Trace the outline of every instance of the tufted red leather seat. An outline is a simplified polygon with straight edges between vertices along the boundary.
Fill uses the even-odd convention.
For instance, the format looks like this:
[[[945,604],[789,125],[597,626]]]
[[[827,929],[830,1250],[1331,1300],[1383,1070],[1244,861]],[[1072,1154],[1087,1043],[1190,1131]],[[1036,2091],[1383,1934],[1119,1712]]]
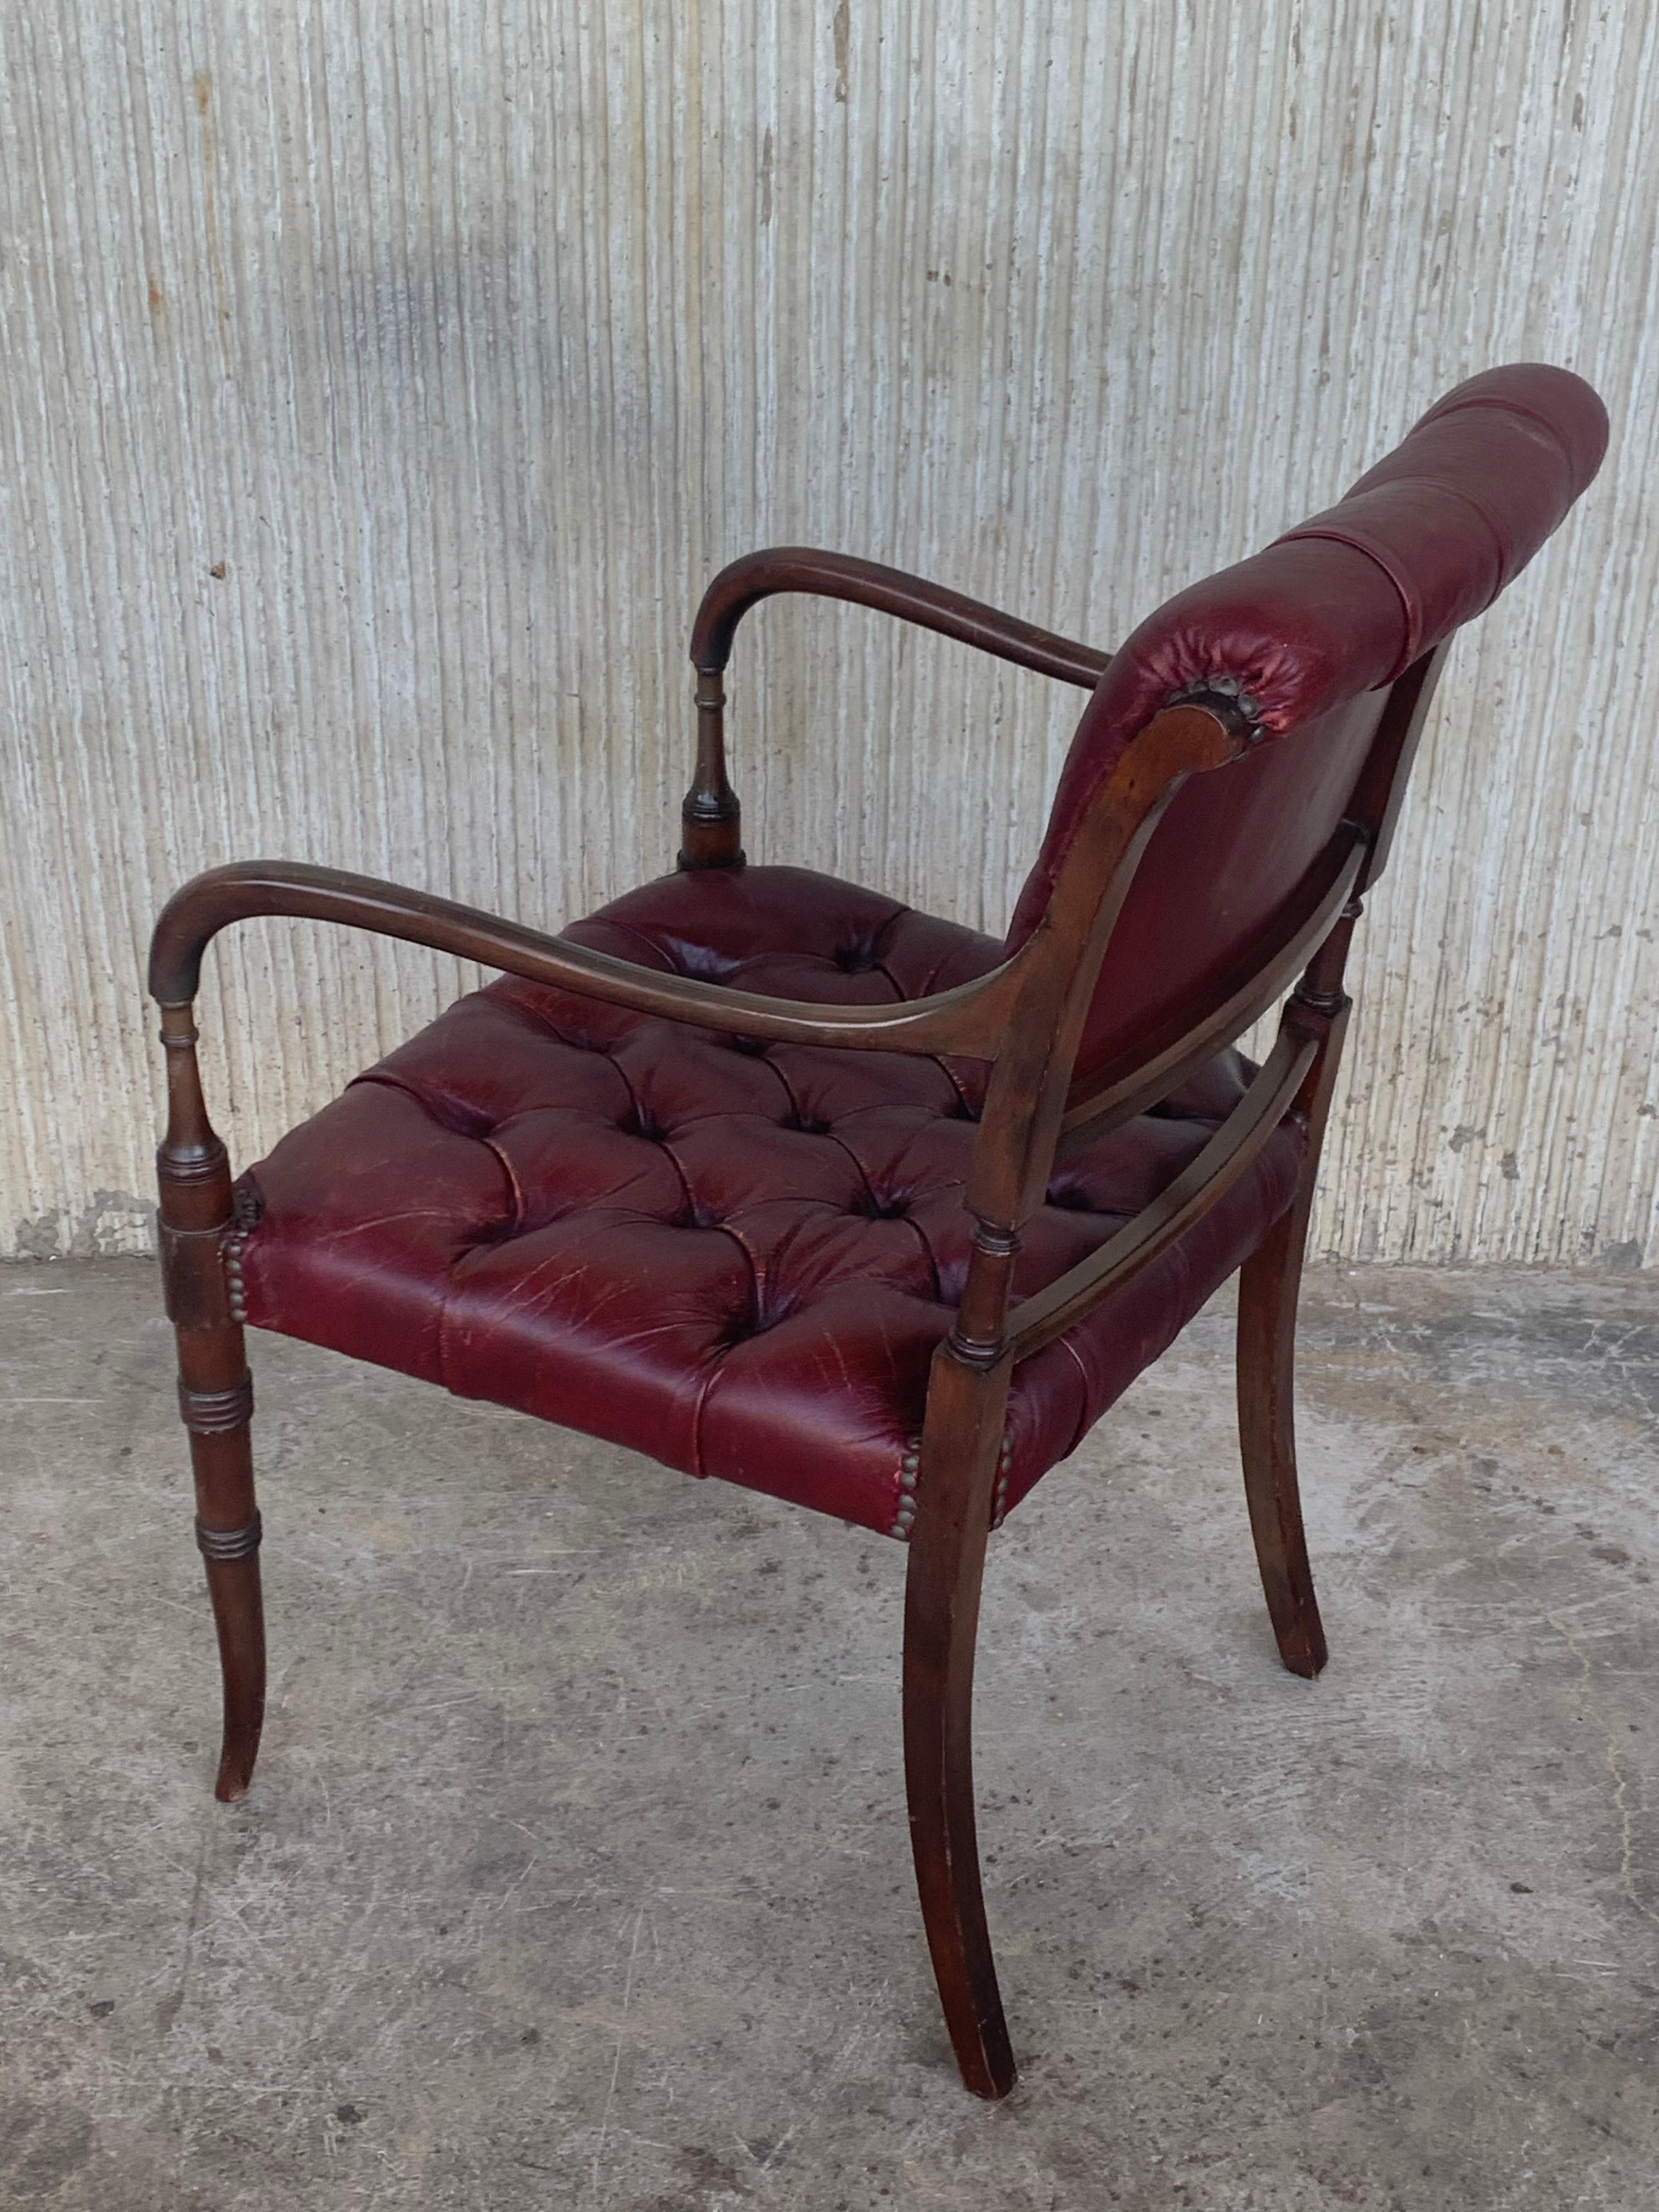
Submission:
[[[720,1476],[899,1536],[908,1535],[930,1361],[963,1294],[973,1223],[963,1203],[984,1090],[984,1063],[735,1041],[509,978],[467,998],[363,1076],[246,1176],[242,1266],[249,1321],[609,1438],[691,1474]],[[568,934],[641,964],[788,999],[874,1003],[920,997],[988,971],[1004,957],[999,942],[804,869],[683,872],[628,894]],[[999,1492],[1000,1514],[1070,1451],[1243,1259],[1291,1200],[1306,1139],[1299,1123],[1286,1123],[1227,1196],[1146,1272],[1016,1371]],[[1139,1115],[1065,1164],[1024,1233],[1015,1299],[1057,1277],[1147,1206],[1196,1155],[1244,1092],[1248,1063],[1225,1052],[1156,1111]]]
[[[969,1743],[975,1641],[988,1528],[1077,1442],[1227,1275],[1239,1269],[1237,1388],[1245,1501],[1270,1617],[1285,1666],[1311,1677],[1327,1661],[1300,1512],[1292,1415],[1295,1310],[1319,1153],[1349,1012],[1343,969],[1363,894],[1380,872],[1447,640],[1518,574],[1596,472],[1608,427],[1596,395],[1565,370],[1520,364],[1459,386],[1334,507],[1158,608],[1110,657],[898,572],[803,548],[771,549],[729,565],[708,589],[691,633],[700,734],[679,867],[556,938],[404,887],[286,861],[239,863],[187,884],[159,920],[149,970],[168,1058],[169,1121],[159,1157],[162,1254],[225,1688],[219,1795],[246,1789],[262,1728],[265,1656],[243,1322],[307,1338],[908,1540],[902,1680],[907,1797],[923,1918],[950,2034],[969,2087],[1000,2097],[1015,2079],[979,1878]],[[798,869],[746,866],[723,750],[724,671],[744,612],[776,591],[818,592],[911,621],[1089,690],[1033,868],[1002,945],[853,885]],[[222,927],[258,914],[301,917],[433,945],[504,972],[359,1079],[234,1186],[199,1086],[193,1010],[204,948]],[[1260,1072],[1229,1048],[1283,997],[1278,1038]]]

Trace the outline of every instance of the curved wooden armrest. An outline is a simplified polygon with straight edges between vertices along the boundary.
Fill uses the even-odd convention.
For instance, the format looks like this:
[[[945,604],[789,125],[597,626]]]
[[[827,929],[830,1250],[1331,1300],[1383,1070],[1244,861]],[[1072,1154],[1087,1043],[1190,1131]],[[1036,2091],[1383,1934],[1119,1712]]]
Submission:
[[[169,900],[155,928],[149,961],[149,993],[164,1006],[186,1006],[197,996],[203,952],[215,934],[234,922],[265,915],[326,921],[425,945],[535,981],[650,1015],[771,1041],[895,1051],[994,1055],[1023,981],[1021,956],[968,983],[922,999],[872,1007],[775,999],[641,967],[441,897],[372,878],[295,862],[254,861],[222,867],[196,877]]]
[[[1000,611],[907,573],[841,554],[804,547],[776,547],[757,550],[727,565],[709,585],[699,608],[692,632],[690,657],[700,674],[718,675],[726,665],[738,625],[749,609],[763,598],[783,592],[807,593],[857,604],[927,629],[1049,677],[1092,690],[1107,666],[1110,655],[1042,629]]]
[[[722,680],[738,625],[748,609],[764,598],[783,592],[809,593],[863,605],[929,629],[1049,677],[1092,690],[1109,664],[1109,655],[1056,635],[989,606],[913,575],[851,556],[805,547],[776,547],[755,551],[720,570],[705,592],[692,629],[691,658],[697,672],[698,746],[696,775],[683,806],[682,868],[741,866],[741,808],[726,777],[722,716],[725,700]]]

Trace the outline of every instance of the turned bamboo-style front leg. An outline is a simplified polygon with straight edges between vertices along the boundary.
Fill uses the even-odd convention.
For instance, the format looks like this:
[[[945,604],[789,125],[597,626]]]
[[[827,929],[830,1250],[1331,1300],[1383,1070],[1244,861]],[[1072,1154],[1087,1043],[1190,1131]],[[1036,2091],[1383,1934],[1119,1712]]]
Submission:
[[[196,1495],[198,1544],[204,1555],[218,1638],[223,1688],[223,1737],[215,1794],[224,1802],[242,1796],[249,1785],[259,1743],[265,1692],[265,1658],[259,1564],[260,1522],[255,1498],[250,1436],[252,1401],[240,1306],[226,1273],[226,1243],[234,1232],[232,1188],[227,1150],[209,1123],[200,1087],[192,1009],[186,1005],[162,1007],[161,1037],[167,1052],[169,1109],[167,1134],[159,1151],[160,1237],[167,1307],[177,1338],[180,1414],[189,1432]]]

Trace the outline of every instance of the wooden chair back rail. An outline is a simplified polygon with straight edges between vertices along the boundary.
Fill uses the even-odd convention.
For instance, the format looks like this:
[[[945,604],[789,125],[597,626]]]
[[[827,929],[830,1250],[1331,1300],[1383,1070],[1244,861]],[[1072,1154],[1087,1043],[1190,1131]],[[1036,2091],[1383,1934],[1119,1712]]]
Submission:
[[[1011,965],[1021,969],[1023,988],[1006,1033],[997,1046],[966,1197],[967,1206],[983,1222],[1010,1234],[1044,1201],[1077,1056],[1109,938],[1140,860],[1165,809],[1188,775],[1219,767],[1241,755],[1249,741],[1249,726],[1228,708],[1182,703],[1157,714],[1125,749],[1110,776],[1079,822],[1042,918]],[[978,1305],[972,1265],[963,1305]]]
[[[727,778],[725,755],[723,675],[741,617],[759,600],[781,593],[805,593],[860,605],[912,623],[1054,678],[1091,690],[1111,657],[907,573],[841,554],[799,546],[762,550],[730,564],[714,579],[698,608],[691,640],[698,734],[696,772],[682,808],[681,868],[728,866],[741,863],[741,807]]]
[[[1355,889],[1362,896],[1380,874],[1387,861],[1413,761],[1451,641],[1449,637],[1414,662],[1391,685],[1388,702],[1362,769],[1348,811],[1366,831],[1369,845],[1367,864]]]
[[[1243,1099],[1194,1161],[1160,1195],[1093,1254],[1014,1308],[1005,1346],[1018,1364],[1070,1328],[1206,1213],[1249,1168],[1289,1113],[1318,1052],[1316,1041],[1287,1027]]]
[[[1358,824],[1346,821],[1265,939],[1273,950],[1252,949],[1236,963],[1228,993],[1199,1021],[1184,1023],[1168,1042],[1136,1059],[1121,1073],[1110,1068],[1093,1073],[1073,1093],[1063,1115],[1057,1158],[1065,1159],[1164,1097],[1243,1033],[1282,995],[1330,931],[1352,895],[1369,854],[1366,836]]]

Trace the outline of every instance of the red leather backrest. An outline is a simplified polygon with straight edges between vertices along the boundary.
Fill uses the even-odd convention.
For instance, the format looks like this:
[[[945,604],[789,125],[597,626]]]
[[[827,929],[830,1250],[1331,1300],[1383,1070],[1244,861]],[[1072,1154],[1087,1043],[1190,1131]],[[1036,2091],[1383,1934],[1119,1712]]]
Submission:
[[[1078,1071],[1102,1065],[1193,994],[1291,895],[1340,823],[1391,683],[1425,652],[1486,608],[1556,528],[1598,469],[1608,438],[1606,410],[1589,385],[1561,368],[1528,363],[1486,372],[1454,389],[1334,507],[1302,524],[1256,556],[1176,595],[1134,632],[1112,659],[1079,725],[1060,782],[1041,853],[1018,902],[1007,942],[1022,944],[1041,918],[1076,829],[1129,743],[1163,708],[1204,692],[1228,694],[1264,741],[1227,768],[1191,779],[1171,803],[1141,864],[1113,935]]]

